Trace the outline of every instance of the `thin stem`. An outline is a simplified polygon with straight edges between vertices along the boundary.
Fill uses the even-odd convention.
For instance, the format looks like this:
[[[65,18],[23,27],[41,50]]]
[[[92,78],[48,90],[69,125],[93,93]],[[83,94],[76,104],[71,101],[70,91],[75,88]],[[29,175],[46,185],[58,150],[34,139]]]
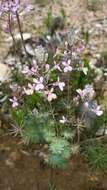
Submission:
[[[52,107],[52,106],[51,102],[49,102],[51,114],[53,119],[55,123],[55,128],[56,136],[58,136],[59,130],[56,124],[56,121],[54,111]]]
[[[54,180],[53,182],[54,175],[54,171],[53,167],[50,167],[50,179],[49,184],[50,182],[50,186],[53,190],[54,184]]]
[[[87,144],[89,144],[91,142],[102,142],[107,143],[107,135],[102,136],[104,135],[100,136],[102,137],[89,138],[91,139],[84,140],[80,142],[80,145]]]
[[[77,142],[79,145],[80,139],[80,128],[78,124],[77,129]]]
[[[9,30],[11,36],[13,41],[14,47],[16,44],[15,39],[13,33],[12,33],[11,20],[11,16],[9,11],[8,18]]]
[[[11,19],[11,15],[9,11],[8,15],[8,19],[9,31],[13,41],[14,52],[16,56],[15,57],[15,64],[17,62],[16,59],[17,54],[16,43],[13,32],[12,31]]]
[[[23,46],[24,49],[26,54],[28,55],[28,53],[27,53],[24,41],[23,34],[21,27],[19,15],[17,11],[16,12],[16,16],[19,30],[22,42]]]
[[[70,97],[70,77],[68,73],[68,75],[67,88],[68,93],[67,94],[67,106],[68,116],[69,114],[69,109]]]
[[[78,124],[77,129],[77,142],[79,145],[80,141],[80,126],[81,128],[80,124]],[[86,111],[84,112],[83,113],[79,122],[83,122],[83,119],[86,113]]]
[[[16,51],[16,44],[14,36],[12,31],[11,20],[11,14],[9,10],[8,14],[8,18],[9,30],[10,34],[12,38],[15,49],[15,53]],[[8,6],[9,4],[9,0],[8,1]]]

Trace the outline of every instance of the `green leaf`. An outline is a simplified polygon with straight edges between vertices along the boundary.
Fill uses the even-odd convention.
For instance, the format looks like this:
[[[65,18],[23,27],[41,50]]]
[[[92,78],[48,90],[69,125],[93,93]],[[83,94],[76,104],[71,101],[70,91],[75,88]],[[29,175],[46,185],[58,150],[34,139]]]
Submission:
[[[53,167],[61,167],[61,168],[66,166],[67,162],[67,160],[59,154],[49,154],[48,157],[48,164],[52,166]]]
[[[57,80],[58,76],[57,72],[55,71],[57,70],[53,70],[50,75],[50,82],[53,82]]]
[[[49,149],[53,154],[62,154],[65,148],[67,148],[69,145],[68,141],[67,141],[62,138],[57,138],[59,137],[55,138],[54,139],[51,143]]]
[[[19,109],[17,110],[13,110],[12,112],[12,116],[15,121],[20,128],[22,126],[24,122],[25,114],[23,111],[24,110]]]
[[[52,126],[54,126],[54,122],[50,121],[49,125],[48,123],[49,126],[45,127],[43,130],[44,137],[45,141],[49,143],[49,142],[53,141],[52,140],[55,136],[55,128]]]

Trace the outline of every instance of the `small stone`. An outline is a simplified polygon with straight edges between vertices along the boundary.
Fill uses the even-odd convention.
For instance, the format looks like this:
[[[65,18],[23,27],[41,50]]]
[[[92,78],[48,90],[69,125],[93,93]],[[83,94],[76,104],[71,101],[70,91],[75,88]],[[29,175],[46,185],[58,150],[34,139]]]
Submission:
[[[39,63],[43,63],[45,61],[46,63],[48,56],[48,55],[45,48],[40,45],[41,46],[37,46],[35,50],[35,56],[38,62]]]
[[[107,129],[101,128],[96,132],[96,136],[99,137],[97,136],[107,135]]]
[[[96,23],[95,27],[99,29],[102,29],[103,28],[102,24]]]
[[[23,37],[24,41],[25,41],[31,38],[31,34],[29,33],[23,33]],[[13,37],[15,37],[15,40],[20,41],[21,40],[21,36],[19,32],[18,34],[17,34]],[[10,36],[6,41],[11,43],[12,42],[13,44],[12,38]]]
[[[6,65],[14,66],[16,62],[16,58],[10,54],[10,56],[9,54],[5,60]]]
[[[19,151],[15,151],[13,152],[9,155],[9,159],[13,162],[21,160],[21,155]]]
[[[27,44],[25,45],[27,53],[33,56],[35,56],[35,54],[34,50],[30,44]]]
[[[10,80],[11,76],[11,69],[9,68],[10,67],[4,64],[0,63],[0,82],[4,82]]]
[[[7,159],[5,162],[5,164],[11,168],[15,167],[14,166],[14,162],[11,161],[11,159]]]

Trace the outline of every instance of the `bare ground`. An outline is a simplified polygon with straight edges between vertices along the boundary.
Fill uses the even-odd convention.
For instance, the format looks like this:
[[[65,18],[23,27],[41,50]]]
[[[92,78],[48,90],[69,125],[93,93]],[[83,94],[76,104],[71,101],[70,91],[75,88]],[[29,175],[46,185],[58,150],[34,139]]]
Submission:
[[[41,168],[40,166],[39,159],[35,156],[31,154],[27,147],[20,143],[20,139],[12,137],[6,136],[0,138],[0,190],[47,190],[49,181],[50,171],[49,167]],[[72,157],[68,166],[66,169],[58,169],[54,170],[54,181],[58,190],[107,190],[107,184],[106,182],[107,178],[107,174],[102,172],[92,172],[88,166],[86,162],[82,157],[78,155],[79,156]]]

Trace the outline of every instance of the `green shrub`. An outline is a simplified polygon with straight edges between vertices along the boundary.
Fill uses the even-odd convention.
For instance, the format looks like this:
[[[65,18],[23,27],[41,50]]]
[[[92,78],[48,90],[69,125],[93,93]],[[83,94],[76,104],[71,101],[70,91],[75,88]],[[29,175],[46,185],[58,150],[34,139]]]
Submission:
[[[85,147],[85,153],[84,151],[85,157],[86,157],[91,168],[91,169],[98,170],[106,170],[107,168],[107,152],[105,147],[101,144],[92,144],[90,145]]]

